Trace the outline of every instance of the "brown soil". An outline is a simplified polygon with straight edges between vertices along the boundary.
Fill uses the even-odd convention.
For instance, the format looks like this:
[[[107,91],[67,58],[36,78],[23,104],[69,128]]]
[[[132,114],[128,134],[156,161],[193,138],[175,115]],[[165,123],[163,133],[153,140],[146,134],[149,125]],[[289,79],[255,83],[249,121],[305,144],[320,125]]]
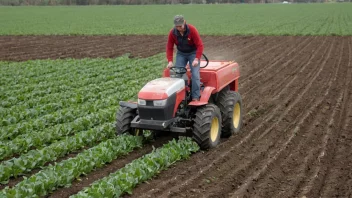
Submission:
[[[352,191],[352,72],[352,37],[295,37],[291,36],[273,37],[226,36],[222,37],[204,36],[205,52],[210,59],[219,59],[236,60],[241,67],[240,90],[244,106],[244,125],[240,133],[222,141],[220,145],[214,149],[195,153],[190,159],[174,164],[170,169],[163,171],[151,180],[137,186],[131,194],[123,197],[352,197]],[[165,37],[140,36],[90,37],[67,37],[0,37],[0,59],[17,61],[36,58],[58,58],[64,54],[68,57],[112,57],[129,52],[134,56],[148,56],[165,50]],[[53,196],[67,197],[97,179],[106,175],[146,152],[136,152],[126,159],[114,161],[102,169],[87,175],[88,180],[83,183],[74,183],[72,187],[54,192]]]
[[[164,43],[167,37],[153,36],[76,36],[0,36],[0,60],[17,61],[24,61],[30,59],[49,59],[72,58],[84,58],[89,57],[93,58],[98,57],[108,58],[120,56],[129,53],[133,57],[147,57],[159,53],[164,50],[166,45]]]

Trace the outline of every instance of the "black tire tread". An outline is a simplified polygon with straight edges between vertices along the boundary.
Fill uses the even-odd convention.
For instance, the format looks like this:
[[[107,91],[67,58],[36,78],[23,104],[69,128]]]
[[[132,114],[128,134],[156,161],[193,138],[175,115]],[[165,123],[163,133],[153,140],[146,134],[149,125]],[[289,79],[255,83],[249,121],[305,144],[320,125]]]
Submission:
[[[240,119],[240,124],[237,130],[233,127],[232,119],[233,112],[233,108],[236,102],[239,101],[241,105],[241,117],[243,113],[241,95],[237,92],[229,90],[224,90],[219,93],[217,104],[220,109],[222,117],[222,137],[229,137],[233,134],[237,132],[241,126],[242,123],[242,119]]]
[[[117,113],[116,120],[116,133],[117,135],[121,135],[128,132],[130,133],[131,131],[130,124],[134,117],[136,116],[135,109],[134,109],[127,107],[120,107]]]
[[[219,115],[219,121],[221,121],[221,115],[220,110],[216,105],[212,104],[208,104],[204,106],[199,108],[196,113],[195,116],[193,128],[193,139],[197,142],[201,149],[208,149],[214,146],[210,144],[210,133],[212,118],[215,112]],[[219,132],[221,133],[221,128]]]

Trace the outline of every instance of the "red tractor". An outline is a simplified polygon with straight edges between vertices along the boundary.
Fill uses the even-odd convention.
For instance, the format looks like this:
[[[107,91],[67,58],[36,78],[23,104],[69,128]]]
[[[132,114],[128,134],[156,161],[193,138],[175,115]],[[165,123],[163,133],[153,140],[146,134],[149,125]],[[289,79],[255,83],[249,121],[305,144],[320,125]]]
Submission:
[[[239,132],[242,124],[242,101],[241,96],[238,91],[238,82],[240,75],[239,67],[236,62],[224,61],[210,61],[203,55],[206,60],[201,60],[201,65],[205,65],[200,68],[201,86],[201,96],[199,101],[192,101],[190,92],[191,88],[191,73],[189,68],[177,67],[165,68],[162,77],[153,80],[147,83],[138,93],[138,102],[130,102],[120,101],[120,107],[117,113],[116,131],[118,135],[129,133],[133,135],[141,135],[144,130],[149,130],[155,133],[163,133],[172,132],[190,134],[202,149],[207,149],[215,147],[219,142],[221,137],[229,137],[233,134]]]

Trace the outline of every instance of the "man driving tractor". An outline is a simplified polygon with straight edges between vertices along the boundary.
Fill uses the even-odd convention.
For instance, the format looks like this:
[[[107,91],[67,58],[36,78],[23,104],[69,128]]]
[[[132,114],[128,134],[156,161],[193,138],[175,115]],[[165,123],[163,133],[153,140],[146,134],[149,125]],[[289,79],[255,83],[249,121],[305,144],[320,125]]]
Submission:
[[[200,96],[200,75],[199,71],[200,67],[200,59],[202,55],[203,51],[203,44],[197,29],[192,25],[187,23],[182,15],[176,15],[174,18],[174,28],[171,29],[169,33],[168,38],[166,49],[166,54],[168,62],[167,67],[173,67],[173,49],[175,44],[177,46],[176,61],[175,67],[186,67],[187,63],[189,63],[192,75],[192,85],[191,96],[193,101],[199,100]]]

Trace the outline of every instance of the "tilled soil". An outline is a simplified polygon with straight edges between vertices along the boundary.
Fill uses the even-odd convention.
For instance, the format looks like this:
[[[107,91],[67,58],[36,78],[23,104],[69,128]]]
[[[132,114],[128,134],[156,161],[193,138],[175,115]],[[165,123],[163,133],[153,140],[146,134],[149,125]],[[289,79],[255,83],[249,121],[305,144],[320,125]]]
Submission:
[[[165,49],[166,45],[164,42],[166,42],[167,37],[153,36],[0,36],[0,60],[17,61],[24,61],[30,59],[51,59],[72,58],[76,58],[76,59],[89,57],[94,58],[98,57],[107,58],[117,57],[126,54],[130,54],[131,57],[146,57],[154,55]]]
[[[227,139],[223,139],[219,146],[209,151],[202,151],[192,155],[190,159],[177,163],[147,182],[139,185],[135,188],[132,195],[125,195],[124,197],[306,197],[352,197],[352,55],[352,37],[302,37],[284,36],[280,37],[262,36],[226,36],[222,37],[204,36],[205,53],[210,59],[235,60],[239,63],[241,74],[239,91],[243,99],[244,121],[241,132]],[[90,57],[112,57],[131,52],[132,56],[148,56],[165,51],[166,37],[148,36],[82,37],[30,37],[0,37],[0,59],[21,61],[26,59],[71,57],[75,58]],[[108,174],[114,168],[110,165],[96,173],[88,174],[83,184],[78,183],[69,188],[54,192],[53,197],[66,197],[77,192],[98,178]],[[112,162],[119,166],[133,159],[128,158],[123,162]],[[133,154],[136,158],[141,155]]]

